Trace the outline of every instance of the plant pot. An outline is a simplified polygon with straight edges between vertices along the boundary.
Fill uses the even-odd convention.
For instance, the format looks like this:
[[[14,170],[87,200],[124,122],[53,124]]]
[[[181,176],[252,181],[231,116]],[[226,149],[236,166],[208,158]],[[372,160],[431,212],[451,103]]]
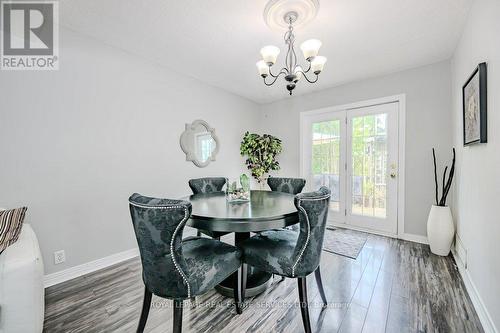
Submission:
[[[433,205],[430,211],[427,223],[427,234],[431,252],[437,255],[443,256],[447,256],[450,251],[455,231],[453,220],[450,208],[447,206],[439,206]]]

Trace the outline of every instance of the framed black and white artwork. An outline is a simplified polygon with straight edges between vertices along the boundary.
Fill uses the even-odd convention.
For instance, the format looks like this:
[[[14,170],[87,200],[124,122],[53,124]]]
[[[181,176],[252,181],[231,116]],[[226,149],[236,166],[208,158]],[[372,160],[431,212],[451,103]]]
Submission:
[[[463,134],[464,146],[477,143],[487,143],[487,68],[485,62],[479,64],[462,88],[463,98]]]

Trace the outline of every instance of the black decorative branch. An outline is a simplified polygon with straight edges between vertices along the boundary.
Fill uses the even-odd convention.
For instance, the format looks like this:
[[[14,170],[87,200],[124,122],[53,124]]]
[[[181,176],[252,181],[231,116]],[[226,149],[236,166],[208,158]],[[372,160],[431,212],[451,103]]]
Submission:
[[[448,166],[446,166],[444,170],[442,181],[442,186],[443,190],[445,188],[446,178],[446,177]]]
[[[436,163],[435,150],[433,147],[434,176],[435,180],[435,186],[436,206],[446,206],[446,201],[449,191],[451,187],[454,174],[456,157],[455,150],[453,147],[453,158],[451,167],[448,175],[448,179],[446,179],[447,172],[448,166],[445,167],[442,180],[442,194],[440,199],[438,200],[439,195],[438,194],[437,168]]]
[[[434,170],[435,188],[435,195],[436,205],[438,205],[438,188],[437,173],[436,158],[435,153],[435,149],[433,148],[432,150],[433,154]]]
[[[452,165],[450,169],[450,172],[448,177],[448,181],[445,188],[443,188],[443,192],[442,197],[440,202],[440,206],[444,206],[446,205],[446,201],[449,191],[451,187],[454,174],[456,157],[455,154],[455,150],[453,147],[453,156]]]

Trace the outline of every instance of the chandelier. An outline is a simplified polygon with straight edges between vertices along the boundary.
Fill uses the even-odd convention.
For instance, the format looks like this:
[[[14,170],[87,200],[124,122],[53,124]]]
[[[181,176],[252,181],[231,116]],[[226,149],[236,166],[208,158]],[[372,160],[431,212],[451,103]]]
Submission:
[[[299,15],[296,11],[287,11],[282,18],[289,28],[284,35],[284,39],[287,50],[285,60],[285,66],[273,74],[272,68],[276,63],[280,50],[277,46],[270,45],[263,47],[260,52],[262,59],[256,63],[259,74],[267,86],[272,86],[282,74],[286,82],[286,87],[291,96],[297,84],[301,79],[305,79],[309,83],[316,83],[322,71],[327,60],[325,56],[319,56],[318,52],[322,44],[318,39],[308,39],[299,46],[306,61],[306,66],[299,65],[294,45],[295,41],[294,29],[293,25],[297,22]],[[268,15],[269,9],[267,7],[264,16]],[[282,5],[286,1],[279,1]]]

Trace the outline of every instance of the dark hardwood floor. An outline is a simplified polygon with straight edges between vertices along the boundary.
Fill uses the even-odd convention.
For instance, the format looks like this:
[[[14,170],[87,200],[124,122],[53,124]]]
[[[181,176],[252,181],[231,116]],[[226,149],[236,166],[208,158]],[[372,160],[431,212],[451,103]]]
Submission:
[[[451,256],[443,258],[431,254],[427,245],[370,235],[366,244],[356,260],[351,259],[326,252],[322,253],[321,267],[326,295],[330,303],[328,308],[322,310],[320,298],[313,274],[308,277],[308,290],[311,303],[310,312],[314,332],[484,332]],[[140,260],[134,259],[47,289],[46,294],[46,313],[44,332],[135,332],[138,322],[142,304],[143,290]],[[274,286],[264,293],[248,301],[242,315],[235,315],[233,300],[224,297],[213,291],[196,299],[197,304],[184,310],[183,332],[303,332],[296,280],[287,279],[279,284],[276,277]],[[171,301],[153,297],[152,307],[146,327],[146,332],[170,332],[172,328],[172,316]]]

